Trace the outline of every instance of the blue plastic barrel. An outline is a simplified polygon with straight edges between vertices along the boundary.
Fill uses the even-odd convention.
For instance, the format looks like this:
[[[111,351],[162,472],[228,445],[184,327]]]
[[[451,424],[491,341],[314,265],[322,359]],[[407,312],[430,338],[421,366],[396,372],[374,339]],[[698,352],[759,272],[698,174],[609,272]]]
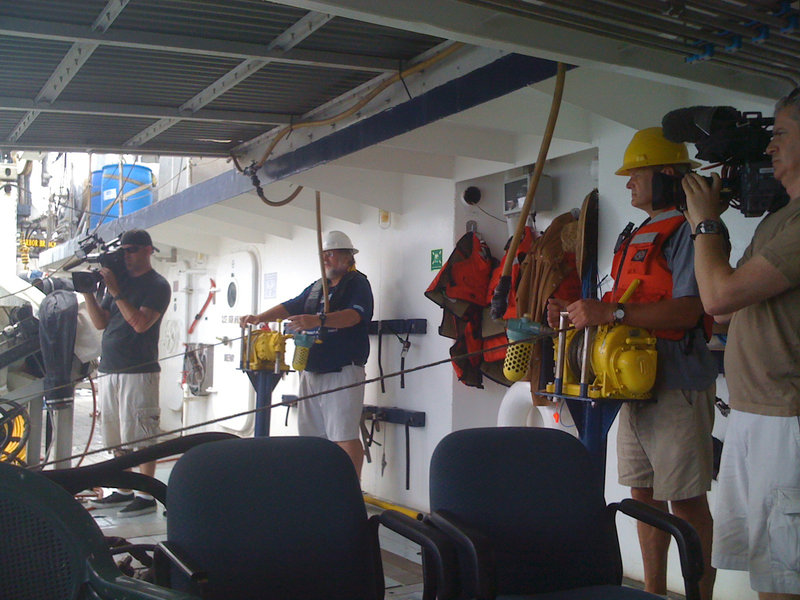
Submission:
[[[153,199],[153,171],[147,167],[139,165],[122,164],[122,197],[108,212],[107,216],[103,223],[120,216],[120,210],[122,215],[127,215],[151,204]],[[102,208],[100,212],[104,211],[118,199],[120,182],[119,164],[105,165],[102,169]]]
[[[100,169],[92,171],[91,178],[90,219],[89,218],[90,230],[92,230],[97,227],[100,222],[100,214],[102,211],[102,204],[101,200],[102,196],[102,170]]]

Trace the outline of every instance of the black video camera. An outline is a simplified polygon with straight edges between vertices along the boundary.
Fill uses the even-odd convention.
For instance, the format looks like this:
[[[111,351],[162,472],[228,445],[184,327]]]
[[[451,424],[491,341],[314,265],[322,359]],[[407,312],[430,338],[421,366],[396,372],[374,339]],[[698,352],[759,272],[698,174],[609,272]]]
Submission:
[[[741,211],[747,217],[761,216],[765,212],[773,212],[788,203],[789,197],[782,185],[774,177],[771,161],[765,151],[771,137],[771,128],[774,122],[773,118],[764,117],[758,112],[743,113],[732,107],[695,106],[671,111],[662,118],[663,137],[673,142],[690,142],[695,144],[697,149],[696,157],[705,161],[722,164],[720,200]],[[653,179],[654,208],[658,209],[673,206],[682,211],[686,211],[686,198],[681,183],[682,176],[676,177],[659,173]]]
[[[68,270],[84,263],[94,264],[111,269],[120,285],[127,278],[128,274],[124,259],[124,253],[120,245],[120,237],[116,238],[107,244],[95,234],[91,234],[79,242],[79,250],[75,252],[75,257],[64,270]],[[75,271],[71,273],[74,288],[76,292],[87,293],[94,293],[98,288],[98,284],[103,281],[98,269],[93,269],[88,271]]]

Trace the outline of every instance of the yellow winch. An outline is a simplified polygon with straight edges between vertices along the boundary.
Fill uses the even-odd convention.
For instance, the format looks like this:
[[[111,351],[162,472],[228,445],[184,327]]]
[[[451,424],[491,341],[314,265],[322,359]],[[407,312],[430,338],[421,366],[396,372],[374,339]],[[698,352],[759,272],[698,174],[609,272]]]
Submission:
[[[556,393],[561,373],[561,393],[567,396],[584,397],[596,399],[623,399],[642,400],[649,399],[655,382],[657,362],[656,339],[645,329],[623,325],[603,325],[595,328],[587,328],[581,331],[569,330],[555,341],[556,369],[556,381],[545,386],[548,393]],[[587,337],[589,350],[584,352]]]
[[[656,338],[646,329],[619,324],[606,324],[581,330],[567,329],[568,315],[562,311],[559,327],[559,334],[554,344],[554,350],[556,361],[554,382],[547,385],[543,394],[559,397],[574,397],[596,399],[647,400],[655,383],[657,363]],[[641,282],[637,279],[632,282],[619,301],[626,303]]]
[[[292,335],[286,335],[279,332],[266,329],[256,329],[248,332],[243,338],[243,345],[246,349],[242,356],[248,358],[243,361],[242,368],[248,370],[272,370],[276,372],[286,372],[290,370],[288,365],[284,361],[286,350],[286,340]]]

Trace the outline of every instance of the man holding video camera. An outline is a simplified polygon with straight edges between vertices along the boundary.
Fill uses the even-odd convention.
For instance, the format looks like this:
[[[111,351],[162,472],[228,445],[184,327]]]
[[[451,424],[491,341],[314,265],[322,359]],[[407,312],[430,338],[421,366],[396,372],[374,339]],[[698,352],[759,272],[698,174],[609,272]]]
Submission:
[[[681,182],[687,198],[687,217],[694,233],[696,275],[704,308],[720,322],[730,322],[725,355],[725,371],[730,393],[730,412],[719,477],[719,493],[715,517],[713,563],[718,568],[749,571],[751,587],[764,599],[800,598],[800,376],[800,87],[777,102],[772,137],[765,151],[772,159],[775,177],[789,194],[790,203],[767,215],[759,224],[751,242],[735,268],[730,266],[726,250],[727,231],[719,217],[726,207],[719,199],[721,179],[715,174],[711,184],[695,174],[687,175]]]
[[[171,290],[168,281],[151,267],[151,257],[154,251],[150,235],[145,230],[135,229],[124,233],[120,242],[120,250],[123,254],[126,276],[121,282],[110,267],[102,267],[99,272],[106,286],[105,296],[99,304],[94,293],[83,293],[91,320],[97,329],[103,330],[101,359],[99,369],[102,375],[98,380],[104,443],[108,446],[116,446],[152,437],[160,432],[158,341],[161,319],[170,302]],[[156,511],[156,500],[145,494],[135,495],[131,490],[119,490],[104,498],[92,502],[94,506],[103,507],[125,506],[117,513],[121,517],[132,517]],[[154,477],[156,462],[148,462],[139,466],[140,473]],[[137,443],[136,448],[154,444],[154,439]],[[118,457],[128,450],[118,449],[113,451]]]

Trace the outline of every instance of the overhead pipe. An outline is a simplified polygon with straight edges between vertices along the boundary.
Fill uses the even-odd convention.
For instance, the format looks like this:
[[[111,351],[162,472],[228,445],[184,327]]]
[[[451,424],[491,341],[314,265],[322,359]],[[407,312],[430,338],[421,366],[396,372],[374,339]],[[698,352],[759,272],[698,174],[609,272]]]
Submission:
[[[786,27],[787,23],[779,18],[772,15],[767,12],[762,12],[754,11],[746,4],[739,5],[719,0],[703,0],[703,2],[685,2],[685,6],[700,9],[716,8],[725,13],[754,21],[758,21],[764,24],[774,28],[782,29]]]
[[[459,0],[460,2],[503,12],[517,16],[592,34],[624,42],[635,43],[650,48],[674,53],[685,58],[695,53],[697,49],[684,43],[673,41],[657,35],[645,35],[637,31],[616,26],[610,23],[601,23],[583,16],[586,12],[576,15],[574,11],[567,12],[542,5],[537,6],[512,0]],[[758,60],[758,57],[737,57],[731,54],[716,54],[713,59],[715,63],[789,82],[794,86],[800,75],[795,66],[786,69],[778,67],[767,61]],[[788,72],[795,72],[794,77]]]
[[[782,60],[776,55],[782,55],[786,57],[783,61],[790,61],[786,64],[795,65],[800,53],[800,41],[770,37],[768,42],[757,43],[752,40],[755,33],[754,29],[741,24],[731,21],[724,12],[717,15],[720,20],[716,22],[709,22],[700,18],[683,19],[683,21],[715,30],[727,30],[742,37],[742,41],[761,49],[768,44],[772,49],[764,54],[764,58],[772,58],[776,61]],[[625,4],[634,7],[635,12],[645,18],[656,13],[655,19],[667,23],[676,21],[675,17],[657,12],[660,4],[659,0],[627,0]],[[719,45],[730,44],[730,38],[723,35],[711,33],[703,33],[708,39],[703,40]],[[701,11],[696,8],[687,6],[686,9],[696,14],[709,15],[709,10]],[[696,39],[702,39],[698,33]],[[749,50],[743,50],[751,54]]]
[[[720,29],[720,23],[689,23],[695,25],[697,29],[674,24],[674,18],[660,16],[652,17],[655,7],[649,2],[627,1],[628,6],[637,5],[626,10],[619,8],[619,3],[606,0],[559,0],[559,7],[571,6],[577,9],[582,15],[591,10],[596,21],[605,24],[622,23],[639,30],[644,29],[654,35],[666,33],[681,38],[693,39],[722,49],[731,44],[730,38],[708,31],[702,31],[700,27]],[[796,68],[799,53],[781,53],[767,48],[768,43],[760,44],[753,48],[753,41],[743,39],[743,46],[735,52],[747,56],[760,63],[767,65],[783,64],[790,68]],[[602,9],[597,8],[600,3],[604,5]],[[692,45],[685,45],[691,51]],[[746,35],[753,35],[749,30]]]

